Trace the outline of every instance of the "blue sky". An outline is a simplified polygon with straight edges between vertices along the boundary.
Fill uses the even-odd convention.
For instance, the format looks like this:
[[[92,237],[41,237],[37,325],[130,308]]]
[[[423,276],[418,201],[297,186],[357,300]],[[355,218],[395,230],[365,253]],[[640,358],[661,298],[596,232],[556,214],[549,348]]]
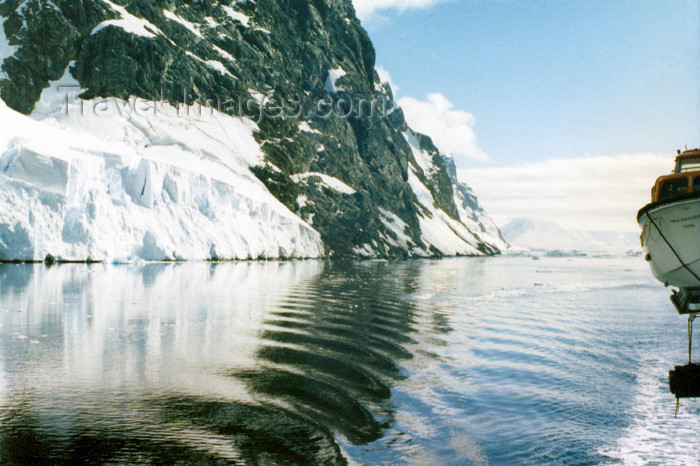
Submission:
[[[452,104],[452,114],[467,113],[472,117],[470,141],[476,148],[456,157],[466,176],[473,172],[529,164],[550,164],[553,159],[592,160],[596,156],[619,158],[619,154],[665,154],[669,159],[678,147],[700,145],[700,5],[694,0],[354,0],[377,49],[377,64],[391,73],[391,80],[399,86],[399,97],[429,102],[428,94],[439,94]],[[651,173],[647,184],[636,189],[645,196],[657,173]]]
[[[377,50],[377,63],[390,72],[402,95],[422,98],[433,92],[440,92],[459,108],[473,114],[480,147],[497,163],[511,163],[586,154],[610,154],[622,152],[674,151],[677,145],[697,143],[700,120],[700,14],[696,0],[463,0],[436,4],[429,8],[398,11],[390,9],[380,10],[365,21]]]

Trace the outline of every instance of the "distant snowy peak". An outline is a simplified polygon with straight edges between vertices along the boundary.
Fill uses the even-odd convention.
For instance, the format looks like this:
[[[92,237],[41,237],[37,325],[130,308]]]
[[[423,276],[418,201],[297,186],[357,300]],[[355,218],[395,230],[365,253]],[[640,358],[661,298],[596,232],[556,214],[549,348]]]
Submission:
[[[548,251],[594,253],[629,253],[639,251],[638,234],[631,232],[593,231],[572,231],[566,230],[559,225],[549,221],[533,218],[518,218],[513,220],[501,229],[504,238],[515,247],[544,252]]]
[[[516,218],[500,229],[505,239],[513,242],[527,238],[530,236],[544,234],[543,241],[551,239],[556,235],[561,235],[569,239],[569,236],[562,227],[555,223],[535,218]]]

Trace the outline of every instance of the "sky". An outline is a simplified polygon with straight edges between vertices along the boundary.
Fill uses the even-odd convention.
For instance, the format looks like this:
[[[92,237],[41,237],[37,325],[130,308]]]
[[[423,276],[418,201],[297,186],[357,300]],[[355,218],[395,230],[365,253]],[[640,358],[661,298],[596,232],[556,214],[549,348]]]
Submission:
[[[500,225],[515,217],[536,217],[555,222],[568,229],[635,231],[637,210],[649,201],[649,190],[655,178],[671,170],[676,148],[700,146],[700,0],[354,0],[356,10],[376,46],[378,72],[391,83],[411,127],[432,136],[440,149],[455,156],[461,178],[474,188],[485,207]]]

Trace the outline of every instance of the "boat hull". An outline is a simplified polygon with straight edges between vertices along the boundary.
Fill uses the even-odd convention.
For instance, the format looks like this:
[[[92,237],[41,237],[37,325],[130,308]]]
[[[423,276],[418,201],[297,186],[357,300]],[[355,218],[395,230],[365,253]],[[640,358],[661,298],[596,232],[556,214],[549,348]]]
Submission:
[[[652,272],[658,280],[668,285],[689,288],[700,287],[700,220],[700,197],[679,200],[671,202],[650,205],[639,211],[638,222],[642,230],[641,240],[646,259],[650,264]],[[680,257],[683,263],[677,258],[676,253]]]

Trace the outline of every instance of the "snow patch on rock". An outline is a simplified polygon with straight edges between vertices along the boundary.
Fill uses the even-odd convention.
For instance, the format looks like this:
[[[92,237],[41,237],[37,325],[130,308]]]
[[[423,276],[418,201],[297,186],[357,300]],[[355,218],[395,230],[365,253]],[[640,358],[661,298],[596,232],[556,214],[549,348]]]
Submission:
[[[308,172],[306,173],[298,174],[291,176],[292,180],[298,183],[305,182],[311,178],[317,178],[323,186],[342,194],[351,195],[356,193],[356,190],[337,178],[331,176],[326,174],[315,172]]]
[[[168,19],[177,22],[199,38],[203,38],[203,37],[197,26],[189,21],[188,21],[176,14],[168,10],[163,10],[163,15]]]
[[[233,77],[233,76],[226,68],[221,62],[214,60],[207,60],[206,63],[209,67],[222,74],[228,76]]]
[[[104,21],[97,25],[91,32],[92,35],[96,34],[103,29],[110,26],[121,28],[128,33],[148,38],[155,38],[157,34],[163,34],[155,25],[144,19],[137,17],[128,12],[125,8],[108,0],[101,0],[105,3],[112,9],[120,14],[122,18]]]
[[[228,60],[232,62],[235,61],[235,57],[234,57],[228,52],[215,45],[212,45],[212,48],[220,55]]]
[[[347,74],[342,68],[336,68],[328,71],[328,76],[325,85],[325,91],[331,94],[335,94],[345,90],[341,87],[337,87],[337,81],[341,78]]]
[[[204,19],[209,27],[211,28],[215,28],[219,26],[221,24],[213,20],[215,19],[209,16],[208,16],[204,18]]]
[[[312,128],[311,127],[308,122],[304,121],[300,122],[298,127],[299,131],[308,133],[313,134],[322,134],[320,131]]]
[[[250,21],[250,17],[242,13],[235,10],[229,6],[222,6],[223,9],[229,17],[245,26],[245,27],[249,27]]]

